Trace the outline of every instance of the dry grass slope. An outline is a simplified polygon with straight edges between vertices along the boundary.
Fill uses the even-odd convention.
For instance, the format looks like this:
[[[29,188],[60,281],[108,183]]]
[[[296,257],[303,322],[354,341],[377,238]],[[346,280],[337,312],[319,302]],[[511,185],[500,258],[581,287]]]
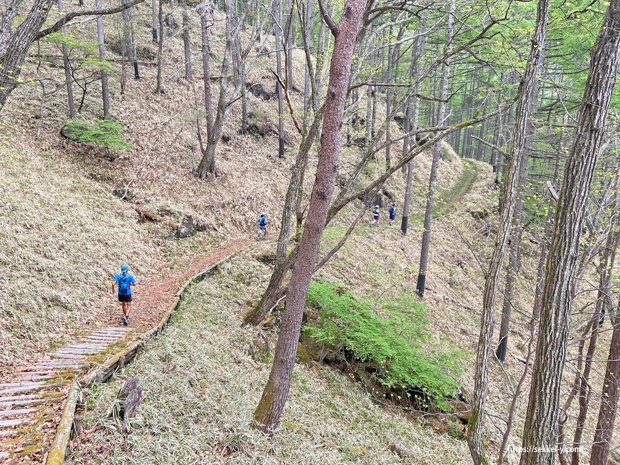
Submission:
[[[111,385],[95,391],[89,402],[84,434],[86,438],[78,455],[70,460],[70,464],[132,464],[136,465],[181,463],[188,464],[345,464],[437,464],[469,464],[466,444],[447,435],[437,435],[430,429],[411,422],[399,413],[374,404],[356,383],[325,367],[300,365],[295,368],[291,396],[278,434],[272,440],[249,427],[249,422],[269,373],[269,363],[255,362],[247,352],[255,335],[253,330],[240,327],[240,313],[248,296],[264,285],[270,271],[266,266],[246,255],[236,258],[214,277],[194,287],[165,336],[150,344],[146,352]],[[115,420],[107,414],[126,375],[137,375],[145,391],[146,397],[129,435],[124,437],[119,433]],[[393,444],[405,449],[414,455],[401,459],[390,450]]]
[[[86,329],[104,314],[105,308],[97,305],[101,295],[110,289],[110,274],[123,261],[134,264],[137,273],[147,273],[157,257],[152,254],[149,237],[136,223],[135,212],[103,190],[98,184],[81,176],[70,163],[34,155],[36,148],[25,146],[1,147],[0,164],[0,239],[0,338],[3,342],[3,350],[0,354],[0,373],[53,344],[62,344],[67,328],[81,327]]]

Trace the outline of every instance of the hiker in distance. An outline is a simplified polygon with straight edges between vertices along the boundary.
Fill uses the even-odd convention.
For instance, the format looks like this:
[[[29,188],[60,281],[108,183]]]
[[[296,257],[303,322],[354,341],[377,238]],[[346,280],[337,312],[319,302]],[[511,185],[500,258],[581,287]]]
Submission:
[[[267,218],[265,213],[261,213],[259,218],[258,221],[258,231],[257,240],[261,240],[266,238],[267,232]]]
[[[124,325],[127,326],[129,322],[129,317],[131,312],[132,300],[132,286],[137,285],[136,279],[129,271],[129,267],[126,263],[121,266],[121,273],[114,276],[114,282],[112,286],[113,293],[115,293],[115,285],[118,285],[118,300],[121,304],[121,308],[123,313],[121,320]]]
[[[380,209],[379,205],[375,205],[373,211],[373,224],[378,226],[380,214]]]
[[[389,224],[392,225],[392,224],[396,218],[396,206],[395,202],[392,202],[389,208]]]

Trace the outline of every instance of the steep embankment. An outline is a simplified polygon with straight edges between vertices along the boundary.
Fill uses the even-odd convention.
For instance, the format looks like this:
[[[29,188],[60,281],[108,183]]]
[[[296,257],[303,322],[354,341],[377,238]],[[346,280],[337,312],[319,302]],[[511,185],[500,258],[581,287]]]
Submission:
[[[155,94],[155,46],[151,44],[148,22],[136,21],[136,42],[141,45],[141,80],[128,79],[121,94],[119,74],[111,74],[112,118],[125,126],[125,136],[134,148],[113,159],[104,151],[65,140],[59,132],[66,121],[66,99],[59,44],[43,42],[24,68],[23,83],[11,96],[0,121],[0,192],[7,201],[0,203],[0,296],[2,300],[0,330],[5,350],[0,356],[0,376],[36,357],[39,351],[62,344],[74,334],[111,321],[117,310],[109,293],[111,276],[120,263],[127,260],[141,279],[153,280],[223,238],[252,233],[258,212],[266,211],[273,225],[277,225],[299,136],[289,116],[285,117],[287,159],[276,158],[277,105],[274,99],[265,100],[250,94],[251,121],[270,129],[264,136],[239,134],[240,104],[233,105],[216,155],[220,177],[214,182],[199,181],[193,173],[202,155],[197,144],[195,119],[202,113],[197,83],[182,79],[182,43],[175,31],[170,31],[164,46],[163,74],[165,94]],[[135,208],[160,214],[169,223],[177,223],[185,215],[192,215],[207,224],[210,231],[179,242],[170,237],[169,226],[145,221],[136,213]],[[261,46],[251,51],[248,67],[248,82],[273,89],[272,38],[267,36]],[[89,83],[79,118],[92,121],[102,116],[99,81]],[[424,154],[417,158],[413,203],[419,208],[423,204],[431,155]],[[87,20],[71,29],[72,34],[87,48],[96,36],[95,23]],[[462,167],[457,163],[442,162],[440,181],[442,188],[451,185]],[[354,146],[343,148],[342,169],[345,174],[356,164],[364,148]],[[295,83],[304,81],[303,53],[296,49],[293,69]],[[400,205],[404,180],[400,175],[387,183]],[[303,97],[297,92],[290,94],[297,115],[302,111]],[[223,41],[213,41],[213,63],[221,59]],[[200,37],[191,34],[195,62],[200,60]],[[309,192],[316,156],[312,155],[305,188]],[[366,175],[378,175],[382,169],[382,162],[369,165]],[[140,4],[134,14],[148,18],[151,10]],[[377,106],[378,122],[386,115],[381,96]],[[123,202],[112,194],[119,189],[131,193]],[[110,64],[118,68],[119,56],[109,49]],[[75,70],[79,83],[89,70],[81,68]],[[199,30],[198,17],[192,14],[192,31]],[[35,78],[45,78],[45,95]],[[361,114],[366,105],[363,97],[357,105]],[[114,32],[112,17],[103,21]],[[112,33],[108,34],[110,45],[119,39]],[[392,122],[392,134],[399,135],[399,127]],[[399,154],[401,143],[393,145],[393,154]],[[83,53],[79,47],[72,51],[78,58]],[[75,86],[80,101],[83,93]]]
[[[265,265],[261,255],[273,253],[273,244],[264,243],[254,256],[246,254],[236,257],[211,279],[196,286],[175,317],[173,324],[162,338],[149,344],[147,350],[109,385],[96,391],[90,400],[81,447],[69,463],[172,463],[182,455],[188,462],[336,464],[347,463],[389,464],[402,463],[470,463],[466,443],[446,433],[439,434],[422,420],[412,420],[399,408],[374,403],[360,385],[331,369],[313,362],[298,365],[295,370],[291,395],[280,430],[271,440],[251,429],[249,422],[269,373],[274,335],[239,326],[250,301],[257,301],[272,269]],[[485,225],[470,214],[494,203],[492,174],[486,164],[468,163],[457,184],[453,184],[439,196],[447,202],[459,198],[459,208],[445,210],[435,222],[428,295],[429,313],[433,338],[443,345],[473,350],[477,336],[477,319],[473,308],[478,306],[483,280],[468,244],[474,244],[478,251],[485,246],[485,237],[478,231]],[[421,226],[417,220],[409,236],[403,237],[396,226],[362,224],[317,278],[340,282],[357,294],[376,302],[414,294]],[[106,416],[120,386],[128,376],[137,376],[145,391],[145,400],[126,439],[122,441],[113,418]],[[343,225],[334,227],[328,234],[327,242],[336,242]],[[464,383],[466,389],[471,383],[471,371],[467,367]],[[473,173],[477,173],[470,190],[456,187],[471,183]]]

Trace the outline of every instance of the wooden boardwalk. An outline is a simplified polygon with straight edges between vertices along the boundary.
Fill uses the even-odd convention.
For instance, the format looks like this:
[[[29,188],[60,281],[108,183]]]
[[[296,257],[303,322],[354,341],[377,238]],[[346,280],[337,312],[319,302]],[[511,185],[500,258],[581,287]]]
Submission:
[[[62,406],[63,399],[71,380],[104,360],[111,351],[124,344],[134,329],[127,327],[107,327],[98,330],[74,343],[65,346],[17,374],[13,381],[0,384],[0,462],[4,464],[23,463],[35,463],[42,460],[47,444],[46,438]]]

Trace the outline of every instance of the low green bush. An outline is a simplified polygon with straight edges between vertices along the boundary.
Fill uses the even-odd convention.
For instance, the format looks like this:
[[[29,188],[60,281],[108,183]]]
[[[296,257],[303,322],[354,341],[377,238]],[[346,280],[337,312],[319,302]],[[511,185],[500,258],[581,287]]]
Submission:
[[[426,305],[410,297],[381,305],[380,315],[369,302],[358,299],[337,285],[326,282],[317,282],[310,285],[307,302],[309,306],[319,311],[319,317],[304,327],[305,335],[318,343],[324,344],[334,350],[350,351],[359,362],[372,362],[381,367],[376,376],[376,381],[389,388],[420,390],[432,400],[434,407],[444,411],[448,408],[445,398],[453,396],[459,384],[457,380],[461,375],[465,352],[455,349],[445,350],[430,342]]]
[[[105,120],[99,120],[92,122],[77,120],[68,120],[63,129],[63,133],[67,138],[80,143],[89,143],[112,152],[127,150],[132,148],[131,144],[123,137],[124,128],[122,124],[116,122]]]

